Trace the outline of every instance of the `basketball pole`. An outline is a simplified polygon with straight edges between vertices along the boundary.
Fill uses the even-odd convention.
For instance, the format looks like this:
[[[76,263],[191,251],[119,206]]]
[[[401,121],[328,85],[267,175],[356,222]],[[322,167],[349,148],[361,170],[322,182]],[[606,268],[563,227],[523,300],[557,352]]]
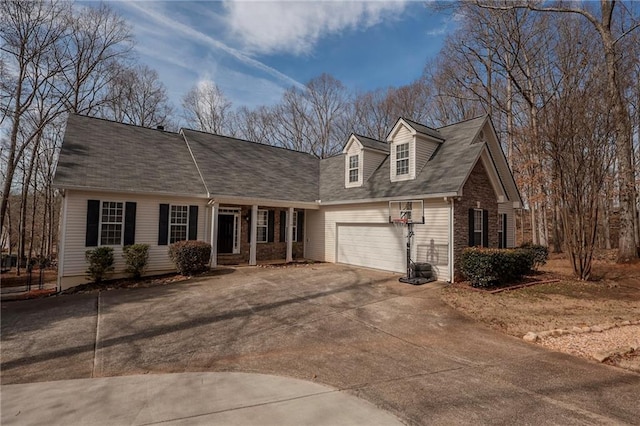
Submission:
[[[406,257],[407,279],[413,279],[411,271],[412,271],[411,264],[411,240],[414,234],[413,229],[413,224],[410,220],[407,223],[408,232],[407,230],[407,237],[406,250],[407,250]]]

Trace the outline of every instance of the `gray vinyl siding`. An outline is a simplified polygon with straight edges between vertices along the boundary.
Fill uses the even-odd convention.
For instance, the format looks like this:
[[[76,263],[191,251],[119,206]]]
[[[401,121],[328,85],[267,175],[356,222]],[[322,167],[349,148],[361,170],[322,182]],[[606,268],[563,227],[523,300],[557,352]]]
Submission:
[[[416,166],[417,174],[424,167],[435,151],[439,145],[439,143],[425,138],[416,137]]]
[[[364,150],[363,153],[364,159],[363,163],[364,169],[363,175],[364,181],[368,180],[379,166],[380,166],[387,156],[387,154],[385,154],[369,150]]]

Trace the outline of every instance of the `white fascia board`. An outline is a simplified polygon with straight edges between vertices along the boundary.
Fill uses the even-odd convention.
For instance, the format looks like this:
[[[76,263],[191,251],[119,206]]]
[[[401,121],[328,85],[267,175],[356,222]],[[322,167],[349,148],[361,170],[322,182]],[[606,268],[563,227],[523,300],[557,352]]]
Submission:
[[[502,196],[504,200],[509,198],[504,187],[504,185],[498,173],[492,157],[489,150],[488,146],[485,144],[480,157],[486,172],[489,178],[490,183],[495,191],[498,201]]]
[[[401,117],[400,117],[386,138],[387,142],[391,142],[399,130],[399,126],[401,125],[407,127],[409,130],[411,135],[415,137],[417,133],[415,129]]]
[[[343,154],[346,154],[348,151],[350,147],[354,142],[357,143],[360,149],[363,149],[363,146],[358,140],[357,138],[353,133],[349,138],[342,151]]]
[[[358,204],[381,202],[408,200],[436,199],[450,197],[456,197],[462,195],[457,192],[448,192],[446,193],[426,194],[416,195],[396,196],[392,197],[372,198],[364,199],[346,200],[323,202],[320,199],[320,205],[323,206],[339,205]]]
[[[311,202],[290,201],[284,200],[265,199],[259,198],[232,196],[211,194],[211,197],[216,203],[225,204],[254,205],[272,207],[283,207],[288,208],[290,207],[302,209],[311,209],[315,210],[319,209],[319,205],[317,201]]]

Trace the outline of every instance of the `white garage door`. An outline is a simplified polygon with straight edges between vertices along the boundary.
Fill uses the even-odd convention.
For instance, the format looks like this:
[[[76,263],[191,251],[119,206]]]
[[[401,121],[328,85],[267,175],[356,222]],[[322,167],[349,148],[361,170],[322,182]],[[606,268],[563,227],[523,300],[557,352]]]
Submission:
[[[398,272],[406,272],[406,240],[404,236],[404,228],[398,229],[390,224],[373,225],[369,224],[337,224],[337,261],[341,263]]]

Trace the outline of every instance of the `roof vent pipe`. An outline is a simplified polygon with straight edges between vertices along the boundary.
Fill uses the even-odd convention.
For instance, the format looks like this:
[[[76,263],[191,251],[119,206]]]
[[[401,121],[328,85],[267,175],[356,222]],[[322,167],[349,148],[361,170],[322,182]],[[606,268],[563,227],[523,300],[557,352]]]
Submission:
[[[164,131],[164,126],[162,125],[157,125],[156,129],[162,131]]]

